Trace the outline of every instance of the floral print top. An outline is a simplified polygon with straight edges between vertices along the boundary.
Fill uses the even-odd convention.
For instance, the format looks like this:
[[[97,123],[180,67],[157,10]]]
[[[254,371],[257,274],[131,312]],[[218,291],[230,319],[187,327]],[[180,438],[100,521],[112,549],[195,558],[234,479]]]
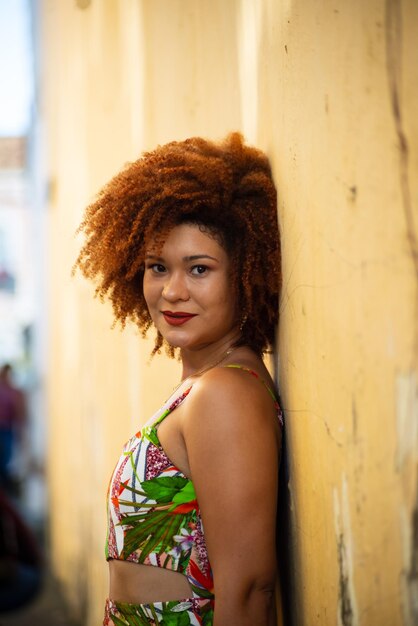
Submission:
[[[193,484],[172,462],[165,453],[160,443],[157,432],[158,425],[186,398],[192,385],[173,401],[168,401],[139,432],[127,442],[111,478],[108,495],[108,529],[106,545],[106,558],[124,560],[170,569],[185,574],[193,590],[193,597],[213,599],[213,577],[208,557],[200,512]],[[274,399],[280,420],[281,414],[279,406],[271,391],[266,385]],[[251,369],[246,371],[258,377]]]
[[[191,585],[194,597],[213,598],[213,579],[205,542],[201,518],[193,484],[169,459],[162,448],[157,435],[157,427],[189,394],[191,386],[154,417],[133,437],[126,444],[111,479],[108,497],[108,531],[106,545],[106,558],[124,560],[166,568],[185,574]]]

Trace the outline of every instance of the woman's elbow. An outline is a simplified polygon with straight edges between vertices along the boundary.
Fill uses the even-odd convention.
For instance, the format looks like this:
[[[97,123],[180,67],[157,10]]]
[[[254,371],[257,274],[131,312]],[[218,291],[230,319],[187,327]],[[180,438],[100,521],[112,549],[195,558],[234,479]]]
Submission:
[[[249,587],[246,595],[247,603],[250,604],[256,604],[261,609],[268,614],[274,605],[276,582],[276,576],[270,576],[272,577],[256,578],[254,579]]]
[[[235,584],[221,585],[217,591],[215,583],[215,606],[216,626],[232,625],[249,626],[267,626],[274,623],[275,603],[276,573],[269,575],[256,575],[239,580],[234,580]]]

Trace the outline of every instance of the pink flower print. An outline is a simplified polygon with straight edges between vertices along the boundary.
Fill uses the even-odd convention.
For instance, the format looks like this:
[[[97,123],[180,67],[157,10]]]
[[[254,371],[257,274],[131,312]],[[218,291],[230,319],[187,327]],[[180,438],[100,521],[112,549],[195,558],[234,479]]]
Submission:
[[[190,533],[187,528],[182,528],[179,535],[174,535],[173,539],[179,544],[179,546],[175,546],[174,550],[178,551],[178,550],[186,552],[192,548],[194,541],[194,530]]]

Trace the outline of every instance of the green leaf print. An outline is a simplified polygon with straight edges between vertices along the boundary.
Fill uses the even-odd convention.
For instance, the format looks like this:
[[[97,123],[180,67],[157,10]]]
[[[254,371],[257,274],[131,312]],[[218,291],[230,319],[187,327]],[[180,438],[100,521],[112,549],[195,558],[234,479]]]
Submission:
[[[141,432],[142,436],[143,437],[147,439],[157,447],[161,446],[153,426],[149,426],[144,428]]]
[[[133,626],[133,624],[127,621],[126,621],[125,617],[123,620],[112,614],[111,618],[113,623],[116,625],[114,626]]]
[[[182,572],[186,572],[185,571],[189,563],[191,555],[191,551],[184,552],[182,551],[180,555],[179,561],[178,564],[178,571]]]
[[[147,527],[149,529],[155,524],[163,520],[167,517],[167,510],[159,510],[154,508],[144,513],[139,513],[135,515],[124,515],[118,525],[122,526],[133,525],[140,523],[145,531]]]
[[[191,587],[195,594],[202,598],[205,598],[210,599],[213,597],[213,593],[210,591],[201,587],[198,587],[192,584],[191,583]]]
[[[202,625],[205,626],[213,626],[214,612],[212,608],[209,608],[209,610],[205,611],[202,616]]]
[[[156,510],[150,511],[143,515],[127,516],[120,524],[128,526],[125,531],[124,546],[123,553],[125,558],[138,549],[141,553],[140,562],[144,562],[149,554],[153,552],[160,554],[171,550],[173,546],[177,545],[173,538],[176,535],[178,535],[183,527],[187,527],[189,520],[195,520],[194,510],[188,517],[182,514],[175,514],[167,515],[167,511],[161,511]],[[135,520],[131,519],[135,516]],[[187,558],[186,567],[188,562]]]
[[[189,512],[176,512],[175,508],[194,501],[196,497],[193,485],[186,477],[178,476],[161,476],[152,479],[143,481],[140,487],[145,496],[158,504],[147,503],[141,504],[141,508],[149,507],[149,509],[142,512],[134,513],[138,503],[131,503],[127,500],[123,500],[124,506],[130,506],[133,510],[132,514],[125,513],[119,523],[125,531],[123,554],[125,558],[136,551],[140,552],[140,562],[144,563],[149,555],[154,552],[158,554],[170,553],[172,549],[178,547],[178,543],[174,539],[174,535],[179,535],[182,528],[186,528],[189,522],[196,520],[196,511],[192,506]],[[176,556],[187,565],[190,553],[190,551],[176,550]]]
[[[173,601],[144,604],[130,604],[122,602],[116,602],[114,603],[119,616],[112,611],[110,615],[115,626],[149,626],[153,624],[156,626],[190,626],[193,613],[192,603],[188,600],[173,600]],[[213,626],[213,608],[209,603],[202,608],[201,617],[203,626]]]
[[[148,497],[160,503],[166,503],[173,502],[176,494],[183,491],[188,482],[188,479],[180,476],[173,476],[169,477],[159,477],[148,480],[141,483],[141,488]]]
[[[147,555],[153,552],[162,553],[166,552],[168,547],[170,550],[173,542],[169,540],[176,532],[179,526],[179,520],[170,520],[165,524],[156,529],[151,535],[148,540],[142,548],[142,550],[139,562],[144,562]]]
[[[122,614],[122,619],[116,616],[112,612],[111,618],[115,626],[149,626],[150,622],[148,617],[145,613],[139,604],[137,608],[134,613],[130,605],[127,613],[125,609],[126,603],[115,603],[115,604],[118,610]]]
[[[190,618],[187,612],[179,613],[164,614],[161,622],[159,623],[163,626],[190,626]]]
[[[167,515],[165,511],[150,511],[146,514],[126,517],[120,522],[120,526],[126,526],[123,553],[125,559],[134,551],[141,548],[148,538],[160,525],[164,526],[164,521]]]
[[[171,610],[176,607],[179,603],[175,601],[163,605],[163,610],[161,615],[162,619],[159,623],[164,626],[190,626],[190,618],[188,610],[186,609],[182,611],[174,612],[176,611]]]
[[[173,497],[173,502],[177,504],[181,504],[183,503],[190,502],[196,499],[196,494],[192,482],[188,480],[187,484],[176,494]]]

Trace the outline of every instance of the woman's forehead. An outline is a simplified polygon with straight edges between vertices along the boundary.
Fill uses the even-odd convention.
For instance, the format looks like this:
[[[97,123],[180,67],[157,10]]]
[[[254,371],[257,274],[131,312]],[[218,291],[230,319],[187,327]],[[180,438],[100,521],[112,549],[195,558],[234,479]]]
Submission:
[[[149,238],[145,247],[146,254],[153,253],[172,252],[183,250],[198,250],[195,254],[210,250],[219,254],[226,254],[225,250],[221,244],[217,235],[201,225],[191,223],[185,223],[175,226],[163,234],[158,234]]]

